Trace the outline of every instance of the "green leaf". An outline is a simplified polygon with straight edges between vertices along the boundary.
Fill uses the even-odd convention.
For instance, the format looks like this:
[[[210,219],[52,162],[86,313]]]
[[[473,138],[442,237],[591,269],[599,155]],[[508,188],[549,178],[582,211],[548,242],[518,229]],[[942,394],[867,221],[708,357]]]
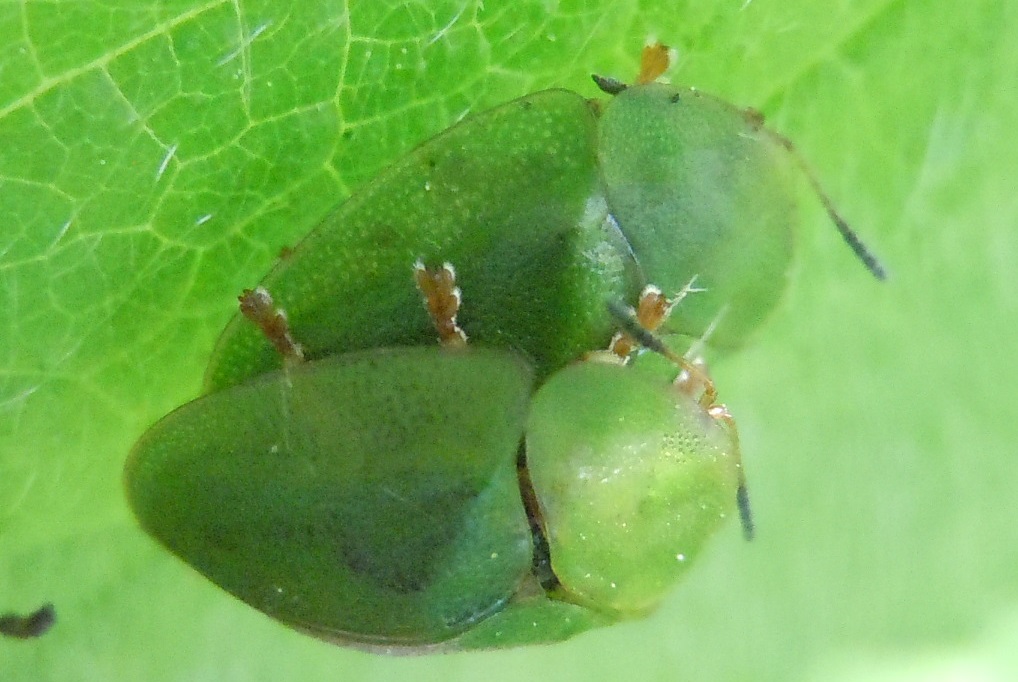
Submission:
[[[994,680],[1018,675],[1012,648],[1018,632],[1018,534],[1012,501],[1018,484],[1015,339],[1018,335],[1018,205],[1014,190],[1018,8],[1001,0],[894,2],[569,0],[301,2],[23,2],[0,7],[0,612],[27,613],[52,600],[57,624],[38,640],[0,640],[0,676],[5,680],[487,679],[838,680],[945,676],[955,666],[976,666]],[[401,154],[464,115],[537,89],[561,85],[594,96],[590,71],[630,78],[649,36],[679,48],[672,77],[761,110],[802,149],[848,217],[886,262],[893,276],[887,284],[873,283],[840,243],[814,200],[806,200],[798,268],[784,307],[753,348],[715,368],[722,394],[739,420],[760,537],[745,545],[733,524],[660,613],[647,621],[594,632],[553,648],[418,659],[381,659],[316,642],[277,625],[214,588],[142,534],[123,503],[119,470],[132,443],[153,420],[196,395],[214,337],[235,309],[235,297],[338,202]]]

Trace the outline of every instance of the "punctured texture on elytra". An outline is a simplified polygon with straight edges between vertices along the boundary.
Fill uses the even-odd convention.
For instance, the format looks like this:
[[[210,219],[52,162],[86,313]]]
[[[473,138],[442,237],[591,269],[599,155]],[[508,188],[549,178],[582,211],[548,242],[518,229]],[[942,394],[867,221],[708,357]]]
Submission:
[[[185,405],[154,426],[136,447],[126,469],[131,506],[147,530],[217,584],[279,620],[327,639],[412,645],[448,640],[503,606],[515,594],[531,563],[531,534],[519,500],[515,461],[531,390],[531,370],[515,356],[501,351],[448,352],[433,346],[346,354],[268,374]]]

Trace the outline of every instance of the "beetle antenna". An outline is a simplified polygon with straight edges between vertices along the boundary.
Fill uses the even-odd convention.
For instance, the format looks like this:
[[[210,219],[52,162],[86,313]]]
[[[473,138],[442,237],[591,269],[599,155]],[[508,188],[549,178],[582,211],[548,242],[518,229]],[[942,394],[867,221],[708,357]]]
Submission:
[[[755,526],[749,500],[748,491],[743,472],[740,465],[740,481],[736,495],[736,501],[743,533],[745,540],[750,541],[755,538]]]
[[[736,494],[736,502],[743,534],[745,540],[750,541],[755,537],[755,529],[744,468],[742,464],[741,447],[739,442],[738,431],[734,418],[722,404],[712,409],[712,415],[726,422],[731,436],[738,461],[738,486]],[[695,358],[699,356],[703,348],[728,312],[728,304],[725,304],[715,316],[703,333],[690,347],[686,354],[686,358]]]
[[[552,567],[550,547],[540,506],[527,463],[525,443],[521,443],[517,452],[516,467],[521,499],[529,522],[532,538],[532,572],[545,592],[549,593],[559,588],[561,584]]]
[[[882,281],[887,279],[887,273],[882,264],[840,214],[833,202],[822,186],[817,176],[792,141],[783,135],[768,128],[763,129],[789,152],[797,165],[807,178],[811,187],[820,200],[828,215],[845,241],[857,257],[870,272],[873,276]]]

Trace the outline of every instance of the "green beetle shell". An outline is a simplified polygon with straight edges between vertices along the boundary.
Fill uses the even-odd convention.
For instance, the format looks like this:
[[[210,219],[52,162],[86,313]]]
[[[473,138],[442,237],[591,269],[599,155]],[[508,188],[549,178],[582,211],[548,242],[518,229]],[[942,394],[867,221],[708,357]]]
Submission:
[[[738,345],[776,303],[791,250],[793,189],[784,152],[745,112],[692,90],[641,84],[599,103],[561,89],[541,92],[469,118],[422,145],[340,206],[261,282],[287,316],[309,362],[286,367],[258,329],[238,315],[218,341],[206,375],[206,395],[165,417],[138,442],[125,470],[129,501],[145,529],[221,587],[284,623],[328,640],[385,651],[499,647],[550,641],[652,610],[688,567],[706,540],[734,510],[739,473],[732,435],[671,382],[678,370],[655,356],[639,356],[634,367],[578,360],[585,352],[606,346],[615,326],[604,301],[633,301],[647,282],[673,294],[694,277],[707,291],[685,299],[662,332],[699,336],[723,308],[727,311],[713,339]],[[453,262],[464,299],[459,321],[471,338],[467,349],[442,349],[410,274],[416,259],[429,263]]]

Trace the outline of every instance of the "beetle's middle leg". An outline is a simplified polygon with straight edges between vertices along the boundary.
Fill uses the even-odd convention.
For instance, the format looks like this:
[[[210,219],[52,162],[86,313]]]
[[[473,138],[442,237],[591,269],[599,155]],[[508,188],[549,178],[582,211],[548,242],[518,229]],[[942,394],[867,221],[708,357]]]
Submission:
[[[636,348],[642,345],[666,356],[678,365],[684,373],[696,378],[702,384],[703,392],[700,402],[705,408],[713,404],[717,397],[716,387],[708,374],[695,363],[666,349],[654,334],[667,319],[675,307],[689,294],[705,291],[695,286],[696,280],[695,275],[673,298],[667,298],[657,286],[649,285],[642,291],[634,314],[615,315],[623,326],[613,337],[608,348],[609,352],[625,361],[629,359]]]

